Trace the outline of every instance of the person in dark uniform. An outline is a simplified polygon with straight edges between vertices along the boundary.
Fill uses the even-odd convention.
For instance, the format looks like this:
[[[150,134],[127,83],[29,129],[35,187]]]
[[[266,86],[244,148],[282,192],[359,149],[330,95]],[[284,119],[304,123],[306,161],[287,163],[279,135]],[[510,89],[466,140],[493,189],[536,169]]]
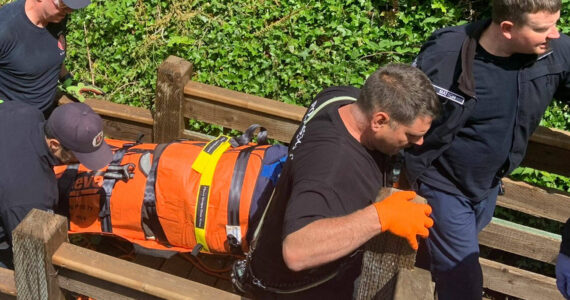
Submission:
[[[89,4],[91,0],[18,0],[0,7],[0,99],[7,101],[22,101],[42,110],[46,119],[56,105],[55,101],[58,81],[62,82],[64,90],[76,98],[82,98],[81,92],[90,91],[100,95],[102,91],[91,86],[80,85],[74,83],[71,75],[66,69],[63,63],[66,55],[66,44],[65,33],[67,17],[73,10],[85,7]]]
[[[559,254],[557,258],[555,271],[557,287],[565,299],[570,299],[570,217],[563,227],[561,236],[562,240]]]
[[[362,89],[351,87],[330,87],[318,94],[308,109],[303,121],[290,144],[288,157],[257,239],[253,242],[250,265],[243,269],[251,271],[245,276],[252,279],[249,285],[257,299],[351,299],[354,292],[356,280],[361,271],[362,245],[381,232],[388,231],[407,239],[412,248],[417,248],[417,236],[425,237],[432,222],[429,217],[430,209],[428,205],[409,202],[416,194],[410,191],[397,192],[380,202],[374,203],[381,187],[386,186],[391,173],[390,156],[413,144],[421,144],[425,133],[438,112],[439,104],[430,82],[422,72],[410,66],[393,64],[381,68],[370,76]]]
[[[12,259],[11,238],[12,230],[16,227],[32,208],[49,211],[53,210],[58,200],[58,188],[52,166],[79,161],[90,169],[97,170],[107,165],[112,160],[112,152],[103,139],[102,120],[90,107],[82,103],[72,103],[63,105],[55,109],[46,122],[41,111],[20,101],[0,101],[0,267],[13,268]]]
[[[415,63],[431,80],[443,106],[442,118],[437,120],[426,135],[424,144],[406,151],[405,160],[408,179],[418,194],[427,199],[433,210],[434,225],[426,242],[431,261],[431,269],[439,299],[481,299],[483,278],[479,258],[478,233],[491,221],[500,187],[500,179],[514,170],[523,160],[529,138],[538,125],[543,114],[554,97],[567,103],[570,98],[570,37],[559,33],[556,26],[560,16],[561,0],[493,0],[492,19],[437,30],[422,47]]]

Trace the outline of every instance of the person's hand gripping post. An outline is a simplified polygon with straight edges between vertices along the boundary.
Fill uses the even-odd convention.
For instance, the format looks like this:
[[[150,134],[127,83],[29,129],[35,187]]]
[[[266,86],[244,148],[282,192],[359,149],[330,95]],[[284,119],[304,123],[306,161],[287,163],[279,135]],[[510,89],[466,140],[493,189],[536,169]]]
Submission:
[[[429,233],[428,229],[433,226],[433,221],[429,216],[432,210],[428,204],[423,204],[415,203],[411,201],[416,197],[416,193],[412,191],[396,191],[379,202],[374,203],[378,216],[382,232],[388,231],[395,235],[406,238],[409,244],[414,250],[418,250],[418,244],[417,235],[427,239]]]

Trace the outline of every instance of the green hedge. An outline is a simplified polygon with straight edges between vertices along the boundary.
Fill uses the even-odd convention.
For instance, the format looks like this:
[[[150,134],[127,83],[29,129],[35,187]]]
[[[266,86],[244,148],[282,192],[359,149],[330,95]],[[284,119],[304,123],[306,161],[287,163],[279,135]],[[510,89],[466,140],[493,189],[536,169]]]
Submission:
[[[449,1],[400,1],[368,1],[333,0],[319,1],[179,1],[137,0],[99,1],[74,14],[70,24],[68,62],[71,69],[84,80],[90,80],[93,72],[96,84],[103,87],[110,95],[113,101],[152,108],[157,66],[169,55],[176,55],[193,62],[196,72],[194,80],[299,105],[307,105],[315,94],[325,87],[332,85],[361,85],[368,74],[386,62],[410,62],[418,51],[421,44],[433,30],[443,26],[464,22],[469,2],[454,4]],[[87,57],[87,48],[94,64],[90,73]]]

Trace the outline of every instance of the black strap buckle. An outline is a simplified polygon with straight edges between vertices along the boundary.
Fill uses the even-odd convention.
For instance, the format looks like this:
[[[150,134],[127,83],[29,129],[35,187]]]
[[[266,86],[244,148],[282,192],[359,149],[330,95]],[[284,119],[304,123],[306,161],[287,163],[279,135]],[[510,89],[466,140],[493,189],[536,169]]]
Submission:
[[[107,168],[106,172],[104,174],[104,178],[107,179],[123,180],[124,182],[128,182],[128,180],[133,178],[134,176],[135,164],[133,163],[126,163],[128,164],[120,165],[109,165]]]

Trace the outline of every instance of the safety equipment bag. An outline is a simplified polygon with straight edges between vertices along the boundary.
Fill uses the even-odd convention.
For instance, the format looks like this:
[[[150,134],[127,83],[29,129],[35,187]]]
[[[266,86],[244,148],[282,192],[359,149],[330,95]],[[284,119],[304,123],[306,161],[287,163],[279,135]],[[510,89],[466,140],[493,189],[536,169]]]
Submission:
[[[252,125],[243,135],[235,138],[223,135],[209,142],[201,142],[180,140],[162,144],[146,144],[107,139],[114,152],[113,161],[104,169],[92,171],[79,164],[55,167],[62,207],[68,213],[70,233],[94,233],[115,235],[148,249],[198,253],[198,252],[241,255],[246,252],[253,233],[247,230],[255,228],[273,191],[287,155],[287,148],[282,145],[268,145],[266,132],[262,127],[257,137],[258,143],[250,142],[258,125]]]

